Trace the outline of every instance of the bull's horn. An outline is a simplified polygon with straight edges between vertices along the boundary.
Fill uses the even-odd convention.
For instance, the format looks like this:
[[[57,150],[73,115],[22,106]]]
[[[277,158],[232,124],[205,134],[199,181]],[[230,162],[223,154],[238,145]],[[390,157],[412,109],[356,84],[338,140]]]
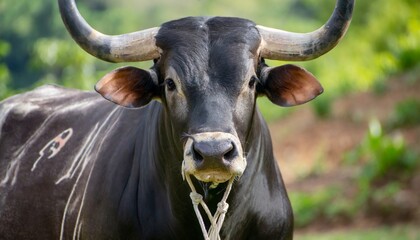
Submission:
[[[69,32],[73,38],[85,51],[94,56],[103,60],[111,62],[126,62],[143,61],[155,59],[159,57],[159,51],[155,43],[155,37],[160,28],[156,27],[127,34],[111,36],[100,33],[91,27],[83,18],[78,11],[74,0],[58,0],[61,17]]]
[[[350,23],[354,5],[354,0],[337,0],[336,6],[332,15],[326,24],[317,30],[309,33],[295,33],[261,26],[257,26],[258,29],[262,38],[261,56],[268,59],[279,60],[283,60],[300,61],[314,59],[326,53],[334,47],[338,43],[345,33]]]

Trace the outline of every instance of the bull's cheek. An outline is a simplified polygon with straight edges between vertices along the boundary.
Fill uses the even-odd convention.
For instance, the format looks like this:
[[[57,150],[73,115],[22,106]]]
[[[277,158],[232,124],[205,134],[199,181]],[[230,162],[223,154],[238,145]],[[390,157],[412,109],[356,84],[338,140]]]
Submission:
[[[239,137],[242,141],[245,141],[245,137],[247,134],[247,132],[251,123],[252,117],[255,110],[255,105],[256,103],[254,94],[247,89],[244,89],[239,96],[234,109],[235,128]]]
[[[178,133],[180,138],[181,138],[186,124],[188,121],[188,110],[186,98],[178,94],[174,94],[166,97],[167,101],[168,111],[170,116],[171,122],[173,122],[174,130]]]

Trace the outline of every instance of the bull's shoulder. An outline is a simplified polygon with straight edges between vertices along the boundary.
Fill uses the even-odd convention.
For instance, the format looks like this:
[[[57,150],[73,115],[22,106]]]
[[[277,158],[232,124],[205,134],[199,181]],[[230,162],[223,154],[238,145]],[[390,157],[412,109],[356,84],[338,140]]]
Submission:
[[[48,129],[60,127],[58,125],[77,119],[83,112],[103,106],[106,101],[101,98],[99,94],[84,91],[76,90],[50,85],[46,85],[18,95],[13,96],[0,102],[0,151],[5,152],[10,152],[10,146],[21,145],[35,133],[46,126],[52,126]],[[8,149],[1,149],[5,147]]]
[[[9,119],[15,121],[23,120],[25,119],[30,121],[31,115],[46,116],[60,109],[67,108],[74,105],[74,109],[77,109],[77,107],[89,102],[101,100],[100,96],[96,93],[71,89],[66,88],[53,85],[46,85],[24,93],[13,96],[1,102],[0,103],[0,127]]]
[[[69,100],[72,102],[79,101],[88,98],[98,98],[97,94],[90,92],[66,88],[54,85],[44,85],[33,90],[20,94],[11,97],[5,100],[0,102],[0,113],[3,113],[8,110],[27,111],[38,109],[42,107],[46,108],[51,107],[58,106]]]

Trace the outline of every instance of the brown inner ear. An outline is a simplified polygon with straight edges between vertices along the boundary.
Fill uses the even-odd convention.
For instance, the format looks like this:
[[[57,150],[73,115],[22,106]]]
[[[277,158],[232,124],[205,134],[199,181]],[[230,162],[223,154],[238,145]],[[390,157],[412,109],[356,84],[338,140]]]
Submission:
[[[104,76],[95,86],[95,90],[108,100],[125,107],[140,107],[145,105],[150,102],[155,95],[157,86],[154,84],[149,72],[133,67],[123,67],[113,71]]]
[[[281,106],[293,106],[305,103],[313,99],[324,91],[321,85],[313,75],[301,67],[290,65],[285,65],[271,69],[265,82],[264,86],[267,97],[274,103]]]

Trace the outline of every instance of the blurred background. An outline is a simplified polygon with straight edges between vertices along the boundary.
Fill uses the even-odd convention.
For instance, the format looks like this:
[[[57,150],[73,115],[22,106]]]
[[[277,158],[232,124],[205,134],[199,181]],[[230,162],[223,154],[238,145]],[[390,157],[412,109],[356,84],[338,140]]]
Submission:
[[[281,168],[295,213],[296,239],[420,239],[420,0],[359,0],[356,4],[352,23],[346,36],[338,46],[326,55],[308,62],[296,63],[312,72],[324,86],[325,92],[311,103],[292,108],[280,108],[263,98],[259,99],[259,105],[270,125],[276,157]],[[50,0],[0,0],[0,100],[44,84],[55,84],[86,90],[93,90],[93,86],[104,74],[122,65],[103,62],[92,57],[81,50],[68,35],[61,21],[56,1]],[[79,0],[78,5],[81,13],[93,27],[106,34],[121,34],[159,25],[166,21],[187,16],[236,16],[250,19],[262,25],[298,32],[312,31],[324,24],[334,9],[335,0],[229,0],[158,0],[154,1],[136,0]],[[153,63],[129,63],[139,67],[148,68]],[[269,65],[281,65],[285,62],[269,61]]]

